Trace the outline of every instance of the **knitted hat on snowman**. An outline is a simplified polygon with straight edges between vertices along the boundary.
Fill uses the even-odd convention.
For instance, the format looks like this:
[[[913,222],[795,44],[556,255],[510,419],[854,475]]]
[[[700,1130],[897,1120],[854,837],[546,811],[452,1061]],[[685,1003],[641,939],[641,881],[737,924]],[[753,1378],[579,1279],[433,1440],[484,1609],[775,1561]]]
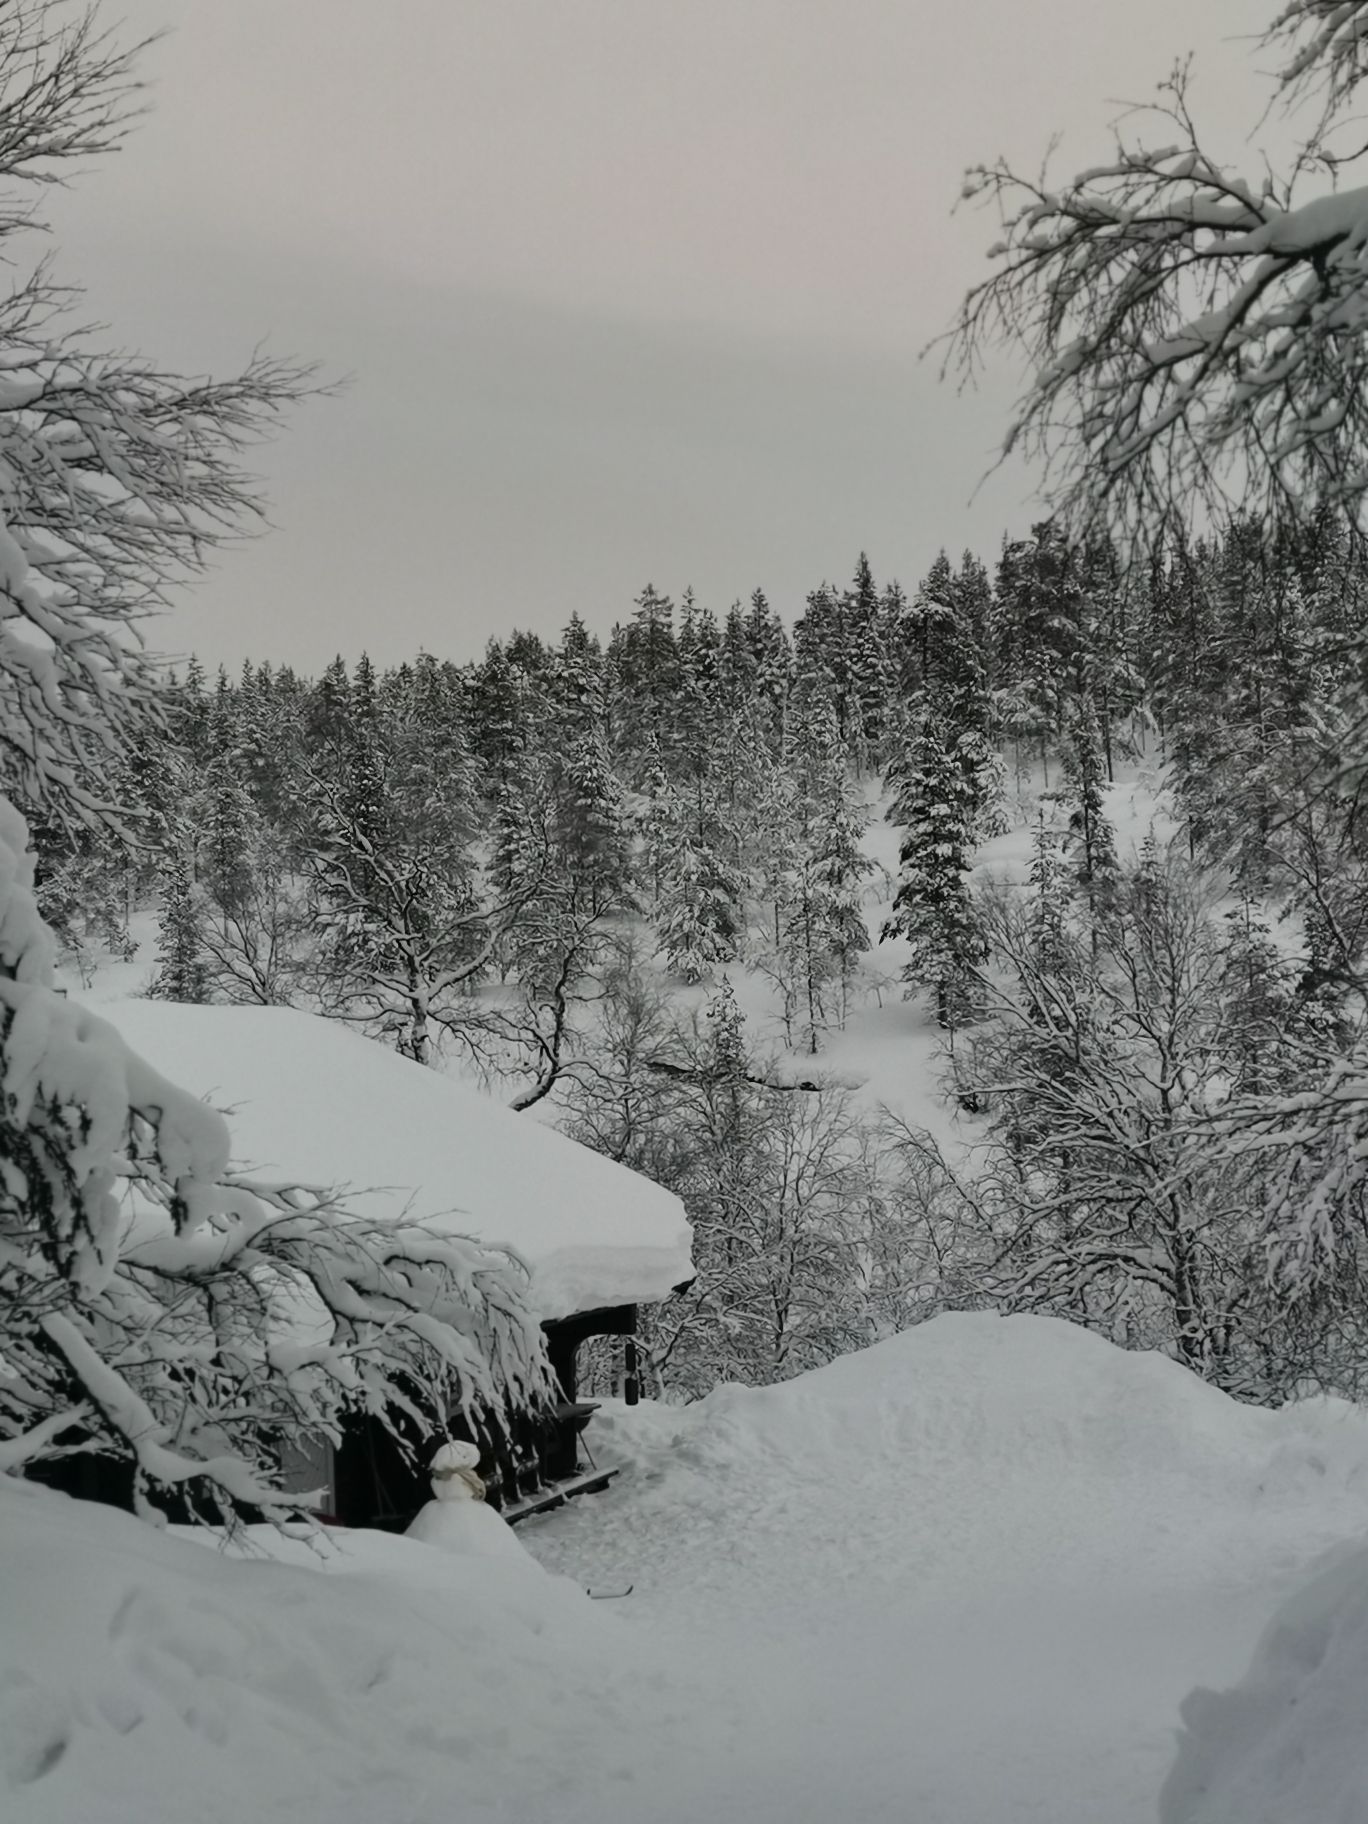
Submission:
[[[432,1458],[430,1472],[434,1497],[439,1501],[471,1499],[482,1501],[486,1493],[485,1484],[475,1471],[481,1455],[477,1446],[465,1441],[455,1439],[440,1446]]]

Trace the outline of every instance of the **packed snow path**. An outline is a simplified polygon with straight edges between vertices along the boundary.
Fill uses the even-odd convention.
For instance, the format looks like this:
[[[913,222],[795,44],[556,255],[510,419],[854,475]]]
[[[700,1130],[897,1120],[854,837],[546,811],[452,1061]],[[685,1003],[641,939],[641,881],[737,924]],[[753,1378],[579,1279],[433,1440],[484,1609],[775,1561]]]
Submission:
[[[541,1562],[594,1583],[634,1582],[624,1620],[670,1643],[680,1664],[709,1660],[752,1708],[738,1748],[690,1769],[687,1791],[639,1791],[620,1809],[600,1796],[566,1816],[658,1824],[689,1815],[762,1824],[840,1818],[855,1824],[1154,1824],[1159,1787],[1173,1758],[1179,1702],[1196,1683],[1224,1687],[1238,1680],[1274,1604],[1320,1553],[1361,1536],[1368,1517],[1368,1416],[1332,1402],[1278,1414],[1238,1406],[1164,1359],[1124,1354],[1085,1332],[1050,1320],[948,1317],[777,1389],[723,1388],[694,1409],[612,1407],[594,1423],[599,1457],[625,1466],[612,1491],[528,1524],[521,1536]]]
[[[1368,1415],[1325,1401],[1273,1414],[1236,1405],[1164,1360],[1130,1354],[1053,1320],[962,1316],[937,1321],[775,1389],[724,1388],[691,1409],[608,1406],[590,1430],[594,1450],[623,1469],[613,1486],[518,1530],[552,1577],[524,1556],[470,1557],[378,1533],[342,1533],[325,1553],[258,1528],[246,1563],[115,1514],[0,1477],[0,1816],[20,1824],[501,1824],[1154,1824],[1183,1696],[1196,1684],[1234,1684],[1269,1613],[1319,1558],[1361,1540],[1368,1522]],[[1281,1800],[1275,1812],[1172,1810],[1169,1824],[1321,1824],[1365,1810]],[[1357,1676],[1334,1701],[1356,1781],[1368,1699]],[[631,1582],[626,1602],[591,1603],[582,1588]]]

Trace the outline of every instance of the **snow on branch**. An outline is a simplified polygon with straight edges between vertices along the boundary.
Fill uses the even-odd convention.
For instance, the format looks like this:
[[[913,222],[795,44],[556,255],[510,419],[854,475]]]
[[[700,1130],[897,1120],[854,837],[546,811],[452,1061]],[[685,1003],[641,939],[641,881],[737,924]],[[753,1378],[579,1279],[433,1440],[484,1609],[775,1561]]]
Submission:
[[[64,162],[116,149],[137,112],[136,97],[141,86],[133,70],[146,42],[120,47],[112,33],[99,30],[93,8],[65,7],[48,0],[6,0],[0,11],[0,178],[31,183],[61,182]],[[0,211],[0,232],[30,223],[27,211]]]
[[[1224,1145],[1233,1156],[1262,1158],[1268,1165],[1268,1184],[1263,1213],[1263,1238],[1269,1280],[1295,1300],[1322,1297],[1350,1288],[1360,1310],[1368,1281],[1368,1055],[1361,1044],[1340,1058],[1307,1059],[1308,1090],[1232,1108],[1220,1127]]]
[[[1185,69],[1166,84],[1167,102],[1156,109],[1170,144],[1117,143],[1115,157],[1057,189],[998,164],[970,172],[964,194],[996,202],[1004,223],[993,275],[969,293],[948,336],[947,364],[972,379],[990,346],[1019,347],[1035,371],[1014,413],[1004,446],[1044,460],[1046,496],[1067,526],[1081,532],[1105,528],[1129,547],[1146,544],[1175,517],[1204,512],[1218,522],[1239,507],[1275,532],[1326,502],[1358,515],[1368,481],[1368,188],[1335,192],[1304,201],[1270,175],[1253,184],[1216,164],[1204,151],[1188,108]]]
[[[1322,102],[1321,133],[1347,103],[1368,70],[1368,0],[1290,0],[1265,34],[1265,43],[1280,50],[1286,59],[1277,74],[1280,91],[1293,101],[1319,92]]]
[[[181,380],[138,360],[92,355],[72,345],[59,320],[65,300],[39,276],[0,301],[0,757],[28,795],[89,813],[102,807],[96,781],[121,737],[139,718],[152,715],[153,670],[136,631],[139,619],[162,605],[169,580],[202,567],[208,552],[262,511],[253,485],[237,465],[237,453],[308,389],[308,370],[261,356],[229,381]]]
[[[138,358],[93,350],[69,317],[80,294],[56,285],[41,262],[0,297],[0,771],[59,815],[110,816],[101,787],[110,755],[139,719],[155,718],[153,670],[136,631],[139,618],[162,605],[170,580],[201,568],[214,547],[261,517],[261,497],[237,458],[294,401],[317,389],[307,366],[258,354],[239,375],[223,380],[183,378]],[[0,7],[0,242],[38,227],[30,186],[62,180],[70,162],[118,147],[137,108],[136,43],[123,49],[95,23],[94,11],[51,0],[5,0]]]

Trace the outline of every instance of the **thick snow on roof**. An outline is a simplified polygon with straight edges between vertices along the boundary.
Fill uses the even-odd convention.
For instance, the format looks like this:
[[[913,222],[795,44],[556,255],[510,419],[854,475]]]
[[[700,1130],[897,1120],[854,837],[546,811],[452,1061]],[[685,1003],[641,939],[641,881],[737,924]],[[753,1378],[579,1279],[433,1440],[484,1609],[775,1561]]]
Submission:
[[[658,1299],[692,1275],[689,1229],[681,1201],[660,1186],[459,1082],[414,1063],[334,1022],[290,1009],[201,1006],[132,999],[100,1007],[132,1047],[165,1076],[229,1113],[236,1169],[266,1180],[348,1187],[353,1208],[400,1211],[517,1251],[531,1271],[534,1302],[545,1320],[599,1307]]]

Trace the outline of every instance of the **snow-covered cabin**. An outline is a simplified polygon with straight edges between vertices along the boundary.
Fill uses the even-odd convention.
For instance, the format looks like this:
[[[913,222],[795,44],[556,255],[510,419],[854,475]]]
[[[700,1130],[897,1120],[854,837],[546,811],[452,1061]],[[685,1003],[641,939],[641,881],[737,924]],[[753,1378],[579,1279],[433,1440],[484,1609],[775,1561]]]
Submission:
[[[401,1213],[513,1251],[524,1261],[563,1397],[559,1425],[540,1448],[545,1480],[562,1483],[576,1473],[576,1437],[587,1410],[576,1402],[576,1351],[592,1335],[633,1335],[638,1305],[662,1299],[692,1276],[689,1227],[681,1201],[665,1189],[457,1080],[414,1063],[338,1023],[292,1009],[190,1005],[131,998],[101,1008],[133,1049],[171,1080],[209,1101],[230,1118],[236,1170],[260,1179],[346,1188],[349,1208],[376,1214]],[[371,1425],[300,1471],[330,1484],[332,1512],[351,1523],[397,1523],[428,1494],[380,1427]]]

